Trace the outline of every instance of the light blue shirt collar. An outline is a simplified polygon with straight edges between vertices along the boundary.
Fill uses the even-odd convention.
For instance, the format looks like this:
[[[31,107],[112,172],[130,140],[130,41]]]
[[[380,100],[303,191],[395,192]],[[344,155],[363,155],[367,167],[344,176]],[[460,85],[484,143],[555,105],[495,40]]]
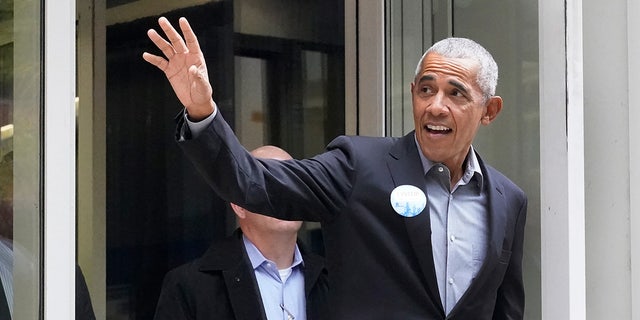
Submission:
[[[465,171],[461,179],[463,184],[467,184],[471,181],[472,177],[476,174],[478,175],[478,189],[480,193],[483,192],[483,174],[480,166],[479,161],[474,150],[473,146],[470,146],[469,153],[468,151]],[[420,157],[423,168],[423,174],[426,175],[429,170],[438,163],[434,162],[430,160],[422,153],[421,148],[414,133],[414,139],[418,153]]]
[[[266,262],[271,262],[267,258],[266,259],[256,246],[243,234],[243,240],[246,251],[251,263],[254,270]],[[292,262],[291,269],[299,265],[305,266],[304,264],[301,253],[298,248],[297,243],[295,246],[293,264]]]

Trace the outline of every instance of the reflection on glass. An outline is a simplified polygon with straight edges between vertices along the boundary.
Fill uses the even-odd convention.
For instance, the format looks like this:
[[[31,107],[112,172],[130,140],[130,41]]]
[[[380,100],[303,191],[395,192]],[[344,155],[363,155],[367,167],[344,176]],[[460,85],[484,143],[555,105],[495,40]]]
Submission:
[[[453,2],[453,35],[471,38],[484,45],[493,55],[500,69],[500,77],[496,93],[504,99],[504,107],[498,118],[488,127],[482,129],[473,145],[484,155],[485,160],[503,172],[521,187],[528,195],[528,213],[525,233],[523,267],[526,300],[525,319],[541,319],[540,256],[540,152],[539,126],[538,25],[538,1],[512,1],[488,0],[480,1],[467,0]]]
[[[152,1],[133,1],[113,0],[106,12],[108,21],[120,21],[106,26],[106,153],[105,158],[106,184],[106,253],[106,301],[93,300],[97,311],[104,306],[107,319],[152,319],[163,279],[168,270],[202,255],[211,242],[225,237],[235,226],[235,216],[227,212],[227,205],[217,198],[174,141],[175,124],[172,120],[181,108],[163,74],[140,59],[141,52],[154,49],[146,34],[147,29],[157,27],[157,14],[150,13]],[[338,0],[284,2],[272,0],[215,1],[194,5],[194,1],[171,0],[161,2],[174,8],[162,13],[175,23],[180,16],[187,17],[198,38],[210,71],[209,77],[214,86],[214,97],[221,113],[235,128],[249,149],[265,143],[279,145],[297,158],[320,152],[331,139],[344,132],[344,1]],[[318,243],[319,233],[309,232],[308,240]],[[79,242],[79,251],[88,244]],[[123,17],[124,11],[135,20]]]
[[[40,21],[32,17],[39,17],[40,1],[11,1],[0,1],[0,319],[36,319],[39,313],[40,297],[39,243],[40,239],[40,137],[41,84],[40,69]]]
[[[311,156],[321,152],[329,141],[317,138],[325,136],[327,123],[328,105],[327,89],[328,85],[327,73],[328,69],[327,62],[327,55],[323,53],[315,51],[303,50],[302,53],[302,75],[303,79],[302,84],[302,100],[304,139],[303,143],[305,156]]]
[[[13,179],[14,175],[13,166],[13,51],[13,42],[0,45],[0,319],[6,319],[8,313],[13,314],[13,240]],[[13,18],[4,10],[2,17],[12,22]]]
[[[235,115],[236,120],[235,131],[240,140],[247,150],[252,150],[267,143],[268,139],[265,125],[267,121],[267,88],[266,77],[267,61],[264,59],[237,56],[235,59],[235,96],[234,96],[236,108]],[[252,94],[243,94],[247,92],[252,92]]]

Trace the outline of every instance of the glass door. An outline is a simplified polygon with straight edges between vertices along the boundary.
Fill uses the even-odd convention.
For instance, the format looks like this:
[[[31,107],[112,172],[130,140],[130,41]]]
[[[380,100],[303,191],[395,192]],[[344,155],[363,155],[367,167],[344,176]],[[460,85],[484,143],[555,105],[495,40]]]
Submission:
[[[0,6],[0,285],[0,319],[37,319],[41,309],[41,258],[42,180],[42,95],[40,19],[34,17],[39,17],[41,12],[40,1],[1,1]]]
[[[262,144],[276,144],[299,158],[319,153],[331,139],[344,132],[344,0],[302,1],[229,0],[221,1],[179,0],[166,1],[144,0],[78,0],[78,191],[78,262],[85,273],[97,319],[150,319],[154,314],[164,275],[173,268],[200,256],[212,242],[224,238],[236,227],[235,218],[226,204],[217,198],[174,141],[174,117],[181,109],[163,74],[142,60],[140,53],[156,49],[146,35],[147,28],[157,28],[157,17],[166,16],[173,24],[182,16],[187,17],[198,36],[209,68],[216,102],[224,116],[249,148]],[[318,251],[323,251],[317,225],[307,224],[299,236]]]

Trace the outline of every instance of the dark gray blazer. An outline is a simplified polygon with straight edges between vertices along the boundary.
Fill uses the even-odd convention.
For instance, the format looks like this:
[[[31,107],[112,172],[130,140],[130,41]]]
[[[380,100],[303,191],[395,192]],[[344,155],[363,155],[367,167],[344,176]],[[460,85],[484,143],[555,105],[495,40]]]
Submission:
[[[219,113],[210,126],[196,138],[192,138],[187,127],[179,117],[177,135],[186,138],[178,143],[215,191],[225,200],[236,203],[252,211],[284,219],[321,221],[329,276],[331,319],[522,319],[524,306],[522,271],[523,242],[527,200],[524,192],[506,177],[479,159],[489,200],[489,247],[484,264],[466,292],[449,315],[445,316],[438,290],[432,254],[428,205],[417,217],[407,218],[396,214],[391,206],[389,197],[392,190],[399,185],[414,185],[426,192],[422,166],[416,146],[413,132],[401,138],[339,137],[329,144],[325,152],[311,159],[282,161],[255,160],[242,146]]]
[[[255,275],[243,243],[239,228],[233,235],[223,241],[212,244],[202,257],[168,272],[165,277],[156,310],[155,320],[217,319],[232,320],[267,320]],[[307,315],[308,320],[326,319],[327,309],[327,275],[322,257],[307,252],[303,247],[299,247],[303,256]]]

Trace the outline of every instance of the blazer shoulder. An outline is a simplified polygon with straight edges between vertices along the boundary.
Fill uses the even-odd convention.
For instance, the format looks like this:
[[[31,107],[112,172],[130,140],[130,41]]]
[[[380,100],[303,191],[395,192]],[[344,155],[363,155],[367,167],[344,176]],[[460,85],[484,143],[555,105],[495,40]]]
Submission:
[[[393,147],[400,138],[394,137],[377,137],[350,135],[343,135],[337,137],[328,144],[326,148],[328,152],[339,150],[346,154],[350,154],[354,157],[359,157],[361,156],[370,159],[387,155],[393,148]]]
[[[241,233],[237,230],[233,235],[222,240],[213,242],[205,252],[199,257],[183,264],[168,271],[165,277],[165,282],[186,286],[193,285],[199,285],[202,277],[211,277],[213,272],[217,271],[221,271],[232,268],[237,268],[239,264],[246,262],[244,258],[244,251],[241,238]]]
[[[527,201],[527,197],[524,191],[514,182],[500,171],[489,165],[485,164],[484,166],[487,172],[487,176],[489,180],[492,185],[498,185],[502,186],[503,190],[508,193],[514,195],[522,201]]]
[[[185,288],[193,285],[198,283],[197,279],[200,267],[200,259],[198,258],[174,268],[170,270],[165,274],[163,282],[163,288],[178,287]]]

